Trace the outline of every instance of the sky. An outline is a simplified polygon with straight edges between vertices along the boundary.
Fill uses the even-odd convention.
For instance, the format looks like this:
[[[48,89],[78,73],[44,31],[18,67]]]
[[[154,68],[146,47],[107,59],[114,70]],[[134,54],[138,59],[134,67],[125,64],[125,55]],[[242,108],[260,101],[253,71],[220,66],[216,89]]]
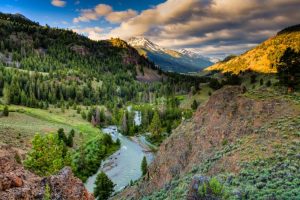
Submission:
[[[173,49],[187,48],[198,52],[205,56],[217,58],[223,58],[227,55],[232,54],[239,54],[255,46],[275,34],[280,30],[286,27],[300,23],[300,0],[0,0],[0,11],[6,13],[19,13],[34,21],[38,22],[43,25],[47,24],[52,27],[67,28],[84,35],[94,40],[100,40],[115,37],[119,37],[125,40],[135,36],[144,36],[160,46]]]

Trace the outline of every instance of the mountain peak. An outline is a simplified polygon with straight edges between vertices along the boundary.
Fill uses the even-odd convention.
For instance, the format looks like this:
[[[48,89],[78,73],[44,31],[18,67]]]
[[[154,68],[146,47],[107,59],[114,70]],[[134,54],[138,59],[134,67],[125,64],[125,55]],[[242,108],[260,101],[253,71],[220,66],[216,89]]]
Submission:
[[[148,39],[142,36],[136,36],[138,37],[133,37],[128,40],[128,44],[134,47],[145,48],[156,52],[159,51],[163,51],[163,48],[162,48]]]

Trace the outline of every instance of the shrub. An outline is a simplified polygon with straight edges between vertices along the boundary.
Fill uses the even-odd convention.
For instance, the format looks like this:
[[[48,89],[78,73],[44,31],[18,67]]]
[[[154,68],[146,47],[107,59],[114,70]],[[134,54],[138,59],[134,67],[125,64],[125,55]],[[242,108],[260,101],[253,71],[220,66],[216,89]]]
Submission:
[[[199,186],[198,189],[198,195],[203,198],[214,199],[218,197],[222,198],[226,196],[224,190],[225,192],[223,184],[220,183],[217,178],[213,177],[208,181],[206,181]]]
[[[220,196],[222,196],[223,185],[214,177],[209,181],[209,186],[212,192],[212,194],[219,197]]]
[[[63,142],[59,139],[57,134],[48,134],[44,135],[36,134],[32,142],[32,149],[28,153],[24,162],[24,166],[28,169],[32,170],[37,174],[41,176],[50,175],[57,172],[65,166],[69,161],[66,155]]]
[[[9,117],[9,110],[8,106],[5,106],[3,111],[3,115],[7,117],[8,115]]]

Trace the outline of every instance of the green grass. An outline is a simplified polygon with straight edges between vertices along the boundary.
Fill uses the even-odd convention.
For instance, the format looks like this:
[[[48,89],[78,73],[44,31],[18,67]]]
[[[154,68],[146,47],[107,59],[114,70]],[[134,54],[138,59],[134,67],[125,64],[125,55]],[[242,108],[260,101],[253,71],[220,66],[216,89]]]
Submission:
[[[64,128],[66,133],[73,129],[75,130],[75,146],[87,142],[95,137],[100,135],[101,133],[99,129],[94,127],[88,122],[82,119],[80,114],[77,114],[75,110],[67,109],[63,112],[59,109],[51,107],[47,110],[38,109],[12,105],[9,107],[10,113],[8,117],[4,117],[0,118],[0,132],[2,139],[0,139],[1,142],[11,144],[18,147],[25,148],[29,147],[31,139],[35,133],[43,133],[56,132],[60,128]],[[0,105],[0,111],[4,107]]]
[[[187,109],[191,109],[191,106],[194,100],[195,100],[200,103],[199,104],[201,107],[201,105],[206,103],[208,100],[210,96],[209,95],[210,92],[213,93],[213,90],[207,85],[202,85],[200,91],[196,93],[196,94],[192,96],[187,95],[183,95],[175,96],[181,101],[180,104],[180,108]]]

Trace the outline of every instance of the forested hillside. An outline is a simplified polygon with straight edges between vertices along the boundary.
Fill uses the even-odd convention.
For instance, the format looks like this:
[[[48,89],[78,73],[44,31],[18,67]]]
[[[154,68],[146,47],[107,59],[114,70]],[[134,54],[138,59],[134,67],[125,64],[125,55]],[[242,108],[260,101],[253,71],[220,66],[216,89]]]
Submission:
[[[198,83],[199,79],[194,82],[181,81],[182,77],[164,74],[146,59],[138,54],[136,50],[132,48],[123,41],[119,39],[113,39],[105,41],[94,41],[70,31],[42,26],[18,15],[9,15],[1,14],[0,19],[0,35],[2,39],[0,43],[0,66],[0,94],[4,96],[4,102],[42,108],[60,101],[69,101],[89,105],[97,103],[105,104],[112,108],[115,104],[122,104],[127,101],[148,101],[149,92],[156,91],[156,95],[160,96],[164,94],[168,94],[174,87],[178,91],[189,91],[191,86]],[[137,81],[136,76],[142,81],[144,76],[149,83],[154,73],[156,81],[165,80],[163,85],[158,82],[151,84],[141,84]]]

